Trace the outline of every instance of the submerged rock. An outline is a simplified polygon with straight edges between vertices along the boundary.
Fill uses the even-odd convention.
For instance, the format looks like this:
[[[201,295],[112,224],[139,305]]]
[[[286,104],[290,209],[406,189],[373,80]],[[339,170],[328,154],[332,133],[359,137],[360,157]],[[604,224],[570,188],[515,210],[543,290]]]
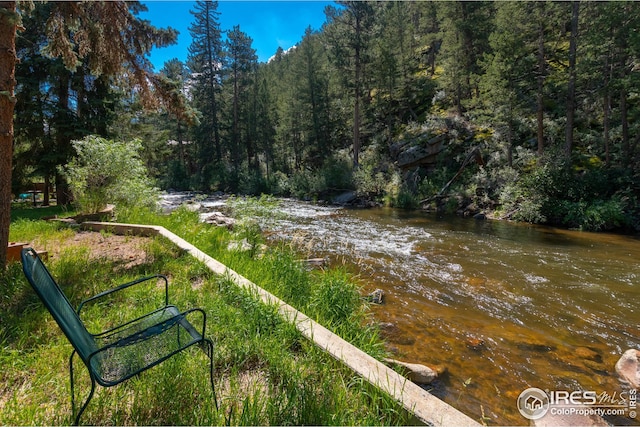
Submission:
[[[618,361],[615,366],[616,371],[620,377],[621,381],[636,389],[640,389],[640,351],[635,349],[628,349]]]
[[[602,357],[599,353],[592,349],[587,347],[577,347],[575,350],[575,355],[582,359],[599,363],[603,362],[602,361]]]
[[[466,336],[465,342],[467,347],[472,350],[479,352],[485,349],[486,347],[485,341],[483,338],[479,337],[470,334]]]

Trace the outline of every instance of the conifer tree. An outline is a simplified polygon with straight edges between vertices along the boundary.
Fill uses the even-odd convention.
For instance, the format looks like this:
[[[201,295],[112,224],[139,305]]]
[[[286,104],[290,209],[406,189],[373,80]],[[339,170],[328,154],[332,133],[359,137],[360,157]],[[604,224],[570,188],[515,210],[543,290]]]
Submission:
[[[194,130],[195,138],[200,149],[199,153],[200,167],[204,182],[212,180],[210,176],[214,163],[220,164],[223,157],[223,150],[220,132],[220,95],[222,78],[221,74],[224,61],[222,39],[222,33],[219,21],[218,2],[209,0],[199,0],[191,12],[194,16],[194,20],[189,28],[192,40],[189,50],[188,65],[192,73],[194,85],[192,89],[194,106],[202,113],[202,121]]]
[[[115,76],[118,84],[129,83],[131,87],[136,86],[149,106],[155,99],[151,96],[152,74],[151,64],[145,55],[153,46],[164,46],[175,41],[176,35],[174,30],[162,30],[154,27],[147,21],[135,16],[146,8],[138,2],[113,1],[108,2],[52,2],[50,12],[44,25],[48,42],[43,48],[43,52],[52,57],[60,57],[68,70],[76,71],[84,59],[93,76]],[[0,158],[4,163],[0,165],[0,268],[5,266],[10,220],[11,182],[11,165],[13,154],[13,123],[15,79],[16,49],[15,40],[20,21],[15,1],[0,2]],[[60,105],[64,107],[64,100],[68,99],[70,79],[62,75],[58,84]]]
[[[353,100],[353,135],[352,140],[354,169],[359,166],[359,156],[362,143],[361,137],[363,94],[369,91],[365,87],[367,66],[370,62],[369,51],[374,20],[374,10],[371,3],[364,1],[344,1],[337,3],[342,6],[341,10],[329,5],[325,10],[328,21],[325,31],[333,49],[333,58],[337,67],[346,77],[344,84],[351,89]]]
[[[227,34],[226,53],[227,60],[226,64],[225,81],[229,86],[231,91],[231,124],[230,128],[231,158],[235,175],[233,185],[239,185],[239,173],[243,155],[246,155],[247,165],[251,168],[255,167],[255,160],[256,152],[254,144],[248,134],[248,122],[250,91],[257,65],[257,57],[256,52],[252,45],[252,39],[245,33],[241,31],[239,26],[234,26],[232,31]]]

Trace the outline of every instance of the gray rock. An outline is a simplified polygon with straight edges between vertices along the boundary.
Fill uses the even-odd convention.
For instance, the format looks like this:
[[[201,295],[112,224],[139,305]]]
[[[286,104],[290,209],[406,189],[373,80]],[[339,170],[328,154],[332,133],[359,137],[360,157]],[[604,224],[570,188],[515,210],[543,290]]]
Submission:
[[[431,368],[424,365],[412,363],[404,362],[393,359],[384,359],[384,361],[390,364],[402,367],[406,372],[406,377],[413,382],[419,384],[429,384],[435,380],[438,376],[438,372]]]
[[[205,222],[210,224],[214,224],[220,226],[226,227],[231,230],[232,230],[235,225],[235,220],[227,216],[220,212],[213,212],[201,215],[201,219]]]
[[[550,410],[546,415],[539,419],[533,420],[531,424],[536,427],[556,427],[565,426],[602,427],[611,425],[598,415],[558,414],[552,414]]]
[[[354,191],[347,191],[335,197],[333,200],[334,203],[340,205],[345,205],[351,203],[356,200],[358,194]]]
[[[230,241],[227,248],[230,251],[241,251],[239,252],[249,251],[253,249],[253,246],[248,242],[246,238],[245,238],[240,241]]]
[[[640,389],[640,351],[635,349],[628,349],[618,361],[615,366],[616,371],[620,377],[621,381],[628,384],[633,388]]]
[[[370,294],[366,297],[365,296],[365,300],[374,304],[383,304],[383,301],[384,293],[382,289],[376,289],[375,291]]]

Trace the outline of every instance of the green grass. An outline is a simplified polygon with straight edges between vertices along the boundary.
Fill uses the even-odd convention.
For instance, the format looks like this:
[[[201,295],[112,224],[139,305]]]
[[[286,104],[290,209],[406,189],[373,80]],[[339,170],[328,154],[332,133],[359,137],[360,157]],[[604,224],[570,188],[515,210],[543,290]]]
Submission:
[[[46,263],[74,305],[88,296],[142,275],[160,273],[170,276],[171,301],[181,308],[203,307],[208,317],[208,331],[216,345],[215,359],[216,381],[220,410],[216,412],[208,382],[207,357],[195,348],[123,384],[107,389],[99,388],[81,420],[85,424],[204,425],[361,425],[404,424],[409,420],[405,411],[387,395],[374,388],[301,336],[292,325],[282,320],[274,307],[266,305],[225,278],[214,275],[206,267],[161,238],[149,239],[145,249],[145,263],[127,269],[122,262],[89,258],[89,248],[80,246],[67,249]],[[68,358],[71,346],[25,280],[19,264],[13,263],[0,278],[0,425],[59,425],[72,423],[69,397]],[[234,235],[223,229],[197,223],[197,215],[181,210],[167,217],[141,212],[134,221],[163,225],[260,285],[294,301],[296,305],[334,329],[344,332],[348,339],[380,356],[383,347],[374,329],[367,326],[366,312],[356,291],[345,272],[308,272],[297,262],[295,253],[285,246],[269,249],[264,253],[242,253],[225,249]],[[86,315],[91,328],[113,323],[135,314],[130,307],[151,305],[151,296],[159,292],[151,286],[133,290],[106,304],[87,308]],[[12,224],[11,233],[18,240],[38,239],[41,243],[62,242],[73,237],[74,231],[41,221],[20,219]],[[84,372],[76,389],[77,399],[81,400],[89,390],[89,376]],[[340,296],[340,301],[323,300],[327,297]]]
[[[66,217],[71,216],[76,212],[68,210],[70,209],[66,206],[56,206],[58,205],[33,207],[31,202],[16,202],[12,204],[11,213],[11,220],[14,221],[20,218],[23,219],[37,220],[46,217]]]
[[[242,221],[232,234],[224,227],[215,227],[199,222],[197,213],[181,207],[169,215],[159,215],[146,211],[139,211],[125,219],[125,222],[158,225],[162,226],[186,240],[264,289],[274,294],[352,343],[375,357],[384,357],[383,341],[378,337],[378,330],[367,320],[367,311],[359,292],[352,279],[343,269],[333,269],[307,272],[305,264],[298,261],[302,256],[291,247],[284,244],[269,248],[264,254],[259,250],[237,251],[227,249],[229,241],[245,239],[258,247],[263,243],[261,231],[253,221]]]

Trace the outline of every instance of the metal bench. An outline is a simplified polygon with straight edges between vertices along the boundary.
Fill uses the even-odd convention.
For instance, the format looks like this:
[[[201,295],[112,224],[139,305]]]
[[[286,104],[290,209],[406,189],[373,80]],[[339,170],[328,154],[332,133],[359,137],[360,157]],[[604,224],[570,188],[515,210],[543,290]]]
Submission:
[[[24,248],[21,253],[24,274],[73,347],[69,361],[72,413],[75,413],[73,358],[77,354],[87,368],[91,379],[91,390],[75,419],[75,425],[79,424],[80,418],[94,394],[96,383],[104,387],[114,386],[166,360],[172,356],[196,344],[200,345],[210,359],[209,373],[216,411],[218,407],[213,376],[213,342],[205,337],[206,315],[202,309],[196,308],[182,312],[175,306],[169,304],[168,280],[165,276],[159,275],[144,277],[98,294],[81,302],[76,312],[33,248]],[[154,311],[110,329],[96,334],[90,333],[80,317],[81,310],[86,304],[96,302],[107,296],[152,279],[164,281],[164,306]],[[200,317],[202,327],[201,332],[188,320],[193,317]]]

